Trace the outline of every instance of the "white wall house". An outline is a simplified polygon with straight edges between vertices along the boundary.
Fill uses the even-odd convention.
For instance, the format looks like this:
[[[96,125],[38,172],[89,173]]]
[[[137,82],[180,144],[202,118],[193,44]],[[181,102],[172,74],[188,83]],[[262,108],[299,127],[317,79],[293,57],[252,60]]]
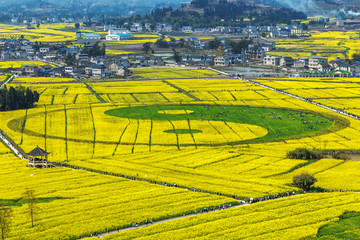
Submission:
[[[86,33],[88,34],[84,34],[82,38],[84,39],[82,40],[94,40],[92,41],[96,40],[100,40],[101,39],[101,35],[96,33]]]

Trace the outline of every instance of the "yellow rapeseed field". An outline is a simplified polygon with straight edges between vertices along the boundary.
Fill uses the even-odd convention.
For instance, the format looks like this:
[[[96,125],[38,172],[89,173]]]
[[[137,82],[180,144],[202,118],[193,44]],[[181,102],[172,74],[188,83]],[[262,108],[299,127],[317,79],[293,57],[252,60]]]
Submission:
[[[346,192],[309,194],[265,202],[230,210],[202,215],[125,233],[110,235],[108,239],[148,238],[151,233],[155,239],[172,238],[182,239],[194,237],[215,239],[225,235],[235,239],[241,236],[255,239],[315,237],[319,227],[337,218],[346,210],[360,211],[357,194],[349,192],[360,190],[359,172],[360,162],[325,158],[313,162],[297,159],[287,159],[287,152],[299,148],[327,150],[359,150],[360,140],[360,124],[358,120],[338,114],[307,102],[237,79],[221,77],[209,70],[169,69],[147,69],[133,69],[135,75],[143,77],[135,80],[118,80],[98,82],[72,82],[65,79],[19,78],[7,86],[26,86],[40,93],[40,101],[35,108],[4,112],[0,112],[0,128],[27,153],[37,146],[51,153],[49,159],[55,162],[75,166],[86,170],[71,170],[67,168],[41,169],[26,169],[26,161],[17,160],[10,153],[0,156],[0,179],[4,184],[0,202],[4,199],[14,204],[15,217],[11,239],[16,239],[20,236],[36,239],[47,237],[51,239],[66,238],[123,227],[149,219],[160,219],[181,215],[203,207],[219,205],[235,199],[216,195],[221,194],[241,199],[262,197],[300,190],[291,185],[293,176],[304,171],[311,173],[318,179],[315,186],[329,190],[342,189]],[[263,84],[331,106],[355,113],[359,91],[356,79],[264,79],[257,79]],[[30,182],[42,200],[36,231],[31,231],[30,224],[25,214],[25,206],[16,202]],[[113,175],[134,177],[158,183],[178,185],[183,188],[172,188],[98,174],[98,170]],[[14,186],[11,191],[5,191],[8,185]],[[10,152],[5,147],[0,152]],[[203,192],[197,194],[188,189]],[[68,218],[76,219],[69,223]]]

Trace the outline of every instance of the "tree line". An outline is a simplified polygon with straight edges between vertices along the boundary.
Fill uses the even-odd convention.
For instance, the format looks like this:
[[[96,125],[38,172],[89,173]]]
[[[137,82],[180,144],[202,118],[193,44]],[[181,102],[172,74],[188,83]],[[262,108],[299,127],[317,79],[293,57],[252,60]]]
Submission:
[[[302,12],[287,8],[276,8],[264,10],[255,5],[250,5],[240,1],[235,3],[222,0],[217,4],[215,4],[208,0],[193,0],[190,5],[196,9],[201,9],[203,14],[199,13],[200,11],[185,9],[185,5],[179,9],[174,9],[170,7],[159,8],[154,10],[149,14],[143,15],[136,15],[129,17],[115,18],[115,17],[107,19],[107,23],[122,26],[126,23],[140,22],[141,23],[151,23],[152,31],[155,30],[156,23],[162,23],[171,24],[175,29],[179,29],[183,26],[190,26],[194,28],[204,28],[220,26],[239,27],[243,27],[249,25],[249,22],[244,21],[244,17],[251,19],[250,24],[263,25],[286,24],[290,24],[292,20],[306,19],[307,15]]]
[[[5,111],[21,109],[25,109],[29,108],[34,107],[34,104],[39,101],[39,97],[40,97],[39,93],[37,91],[33,91],[28,88],[24,89],[26,88],[21,86],[15,88],[13,87],[0,89],[0,111]]]

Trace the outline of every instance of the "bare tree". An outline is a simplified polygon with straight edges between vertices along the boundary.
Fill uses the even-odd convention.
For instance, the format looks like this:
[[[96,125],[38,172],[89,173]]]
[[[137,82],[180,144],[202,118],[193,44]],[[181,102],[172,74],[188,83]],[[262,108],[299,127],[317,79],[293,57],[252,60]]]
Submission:
[[[28,212],[31,219],[32,227],[34,227],[34,216],[36,215],[37,211],[37,201],[36,197],[35,192],[33,189],[29,189],[25,191],[23,195],[23,199],[28,205]]]
[[[1,232],[2,240],[5,240],[10,230],[10,226],[12,222],[13,212],[13,211],[10,207],[4,206],[0,204],[0,228]]]

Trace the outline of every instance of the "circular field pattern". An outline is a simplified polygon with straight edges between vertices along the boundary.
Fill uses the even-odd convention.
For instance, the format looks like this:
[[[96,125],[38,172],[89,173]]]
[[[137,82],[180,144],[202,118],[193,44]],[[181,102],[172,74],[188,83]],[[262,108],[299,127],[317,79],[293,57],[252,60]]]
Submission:
[[[212,146],[257,143],[261,142],[282,141],[288,139],[305,137],[327,133],[333,129],[332,127],[337,121],[313,112],[303,112],[285,109],[247,107],[243,106],[187,105],[165,105],[161,106],[144,106],[113,108],[109,106],[91,106],[79,108],[59,109],[43,112],[29,113],[25,116],[14,119],[8,122],[8,128],[21,133],[23,137],[28,136],[42,137],[46,139],[57,139],[66,143],[70,142],[98,144],[127,145],[145,145],[150,146],[154,145],[165,146]]]
[[[195,142],[199,144],[236,143],[244,143],[252,140],[271,141],[311,135],[330,128],[333,124],[331,120],[314,113],[298,112],[291,110],[276,109],[236,106],[188,105],[183,105],[179,106],[162,106],[130,107],[114,109],[106,111],[105,114],[116,117],[143,120],[162,121],[172,123],[174,128],[173,133],[176,133],[177,125],[188,125],[190,135],[192,129],[202,131],[203,134],[196,134]],[[177,124],[182,121],[184,124]]]

